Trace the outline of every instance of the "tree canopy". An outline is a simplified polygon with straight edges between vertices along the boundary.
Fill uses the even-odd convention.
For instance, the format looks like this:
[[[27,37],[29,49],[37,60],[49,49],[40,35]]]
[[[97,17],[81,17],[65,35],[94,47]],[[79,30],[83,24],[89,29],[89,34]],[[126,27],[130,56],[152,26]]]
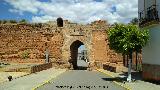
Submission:
[[[17,23],[17,21],[15,20],[9,20],[10,23]]]
[[[138,18],[133,18],[130,22],[130,24],[138,25]]]
[[[18,22],[20,23],[27,23],[27,20],[25,19],[23,19]]]
[[[130,24],[126,25],[122,24],[115,24],[114,26],[109,29],[108,34],[109,45],[111,49],[112,49],[119,53],[125,54],[129,54],[130,51],[134,52],[135,51],[141,50],[143,46],[145,46],[149,39],[149,34],[148,30],[140,30],[138,27],[138,26]]]

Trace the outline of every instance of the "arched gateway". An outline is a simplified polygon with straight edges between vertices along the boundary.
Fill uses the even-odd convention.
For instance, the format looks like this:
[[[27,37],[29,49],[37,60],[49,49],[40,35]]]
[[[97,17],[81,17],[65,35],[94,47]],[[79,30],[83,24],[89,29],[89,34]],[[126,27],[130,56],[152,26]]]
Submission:
[[[70,62],[73,67],[73,69],[78,69],[77,63],[78,57],[78,48],[82,45],[84,45],[83,42],[82,42],[78,40],[77,40],[73,42],[70,47],[70,56],[71,58],[69,62]]]
[[[85,59],[88,59],[84,61],[87,63],[88,63],[88,62],[91,58],[90,52],[91,54],[91,47],[90,49],[91,42],[86,42],[89,41],[85,39],[83,35],[81,36],[75,36],[73,35],[69,37],[71,39],[67,39],[67,38],[66,36],[66,41],[64,40],[65,41],[63,46],[62,49],[62,56],[63,60],[67,62],[69,65],[71,69],[79,69],[78,64],[77,66],[77,61],[79,57],[78,54],[79,54],[78,49],[81,45],[84,45],[85,46],[87,51],[87,56],[86,54]]]
[[[74,23],[71,23],[67,21],[64,21],[64,27],[62,28],[60,28],[63,33],[63,38],[64,38],[63,42],[62,51],[62,60],[64,60],[67,65],[68,63],[68,67],[72,69],[77,69],[78,46],[79,48],[81,45],[85,45],[87,52],[87,60],[85,61],[89,61],[88,64],[88,68],[103,68],[103,64],[110,61],[111,60],[116,60],[112,62],[114,62],[118,61],[122,58],[114,58],[117,57],[117,54],[110,50],[108,45],[106,44],[108,43],[107,40],[106,30],[108,29],[108,26],[106,22],[104,21],[99,20],[87,25],[82,25]],[[111,58],[113,59],[110,59]]]

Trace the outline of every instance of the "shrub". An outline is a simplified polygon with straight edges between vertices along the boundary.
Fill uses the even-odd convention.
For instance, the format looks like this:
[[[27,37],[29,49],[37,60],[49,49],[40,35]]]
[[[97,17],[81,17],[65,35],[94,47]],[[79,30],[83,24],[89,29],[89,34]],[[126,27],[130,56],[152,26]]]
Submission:
[[[6,24],[7,22],[7,20],[3,20],[3,24]]]
[[[22,60],[23,59],[25,59],[29,58],[29,52],[28,51],[24,51],[21,55]]]
[[[17,21],[15,20],[9,20],[10,23],[17,23]]]
[[[27,20],[23,19],[19,21],[19,23],[26,24],[27,22]]]

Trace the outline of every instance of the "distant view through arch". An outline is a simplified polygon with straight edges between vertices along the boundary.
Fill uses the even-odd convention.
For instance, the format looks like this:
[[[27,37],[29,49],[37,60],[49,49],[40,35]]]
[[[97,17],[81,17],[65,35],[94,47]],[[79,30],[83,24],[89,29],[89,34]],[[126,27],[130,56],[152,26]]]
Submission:
[[[83,70],[86,69],[87,69],[88,65],[87,50],[85,47],[84,43],[78,40],[76,41],[75,41],[71,44],[70,49],[71,54],[71,58],[70,62],[74,70],[82,70],[83,68]]]

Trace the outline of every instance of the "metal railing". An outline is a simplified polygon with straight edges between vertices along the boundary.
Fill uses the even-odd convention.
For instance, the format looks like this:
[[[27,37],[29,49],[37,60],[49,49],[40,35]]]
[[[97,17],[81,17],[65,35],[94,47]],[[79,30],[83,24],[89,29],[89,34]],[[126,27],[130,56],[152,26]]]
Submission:
[[[147,11],[144,10],[140,12],[139,13],[139,26],[143,26],[148,23],[154,21],[159,22],[160,19],[159,18],[157,7],[157,5],[153,5],[149,7],[145,10]]]

